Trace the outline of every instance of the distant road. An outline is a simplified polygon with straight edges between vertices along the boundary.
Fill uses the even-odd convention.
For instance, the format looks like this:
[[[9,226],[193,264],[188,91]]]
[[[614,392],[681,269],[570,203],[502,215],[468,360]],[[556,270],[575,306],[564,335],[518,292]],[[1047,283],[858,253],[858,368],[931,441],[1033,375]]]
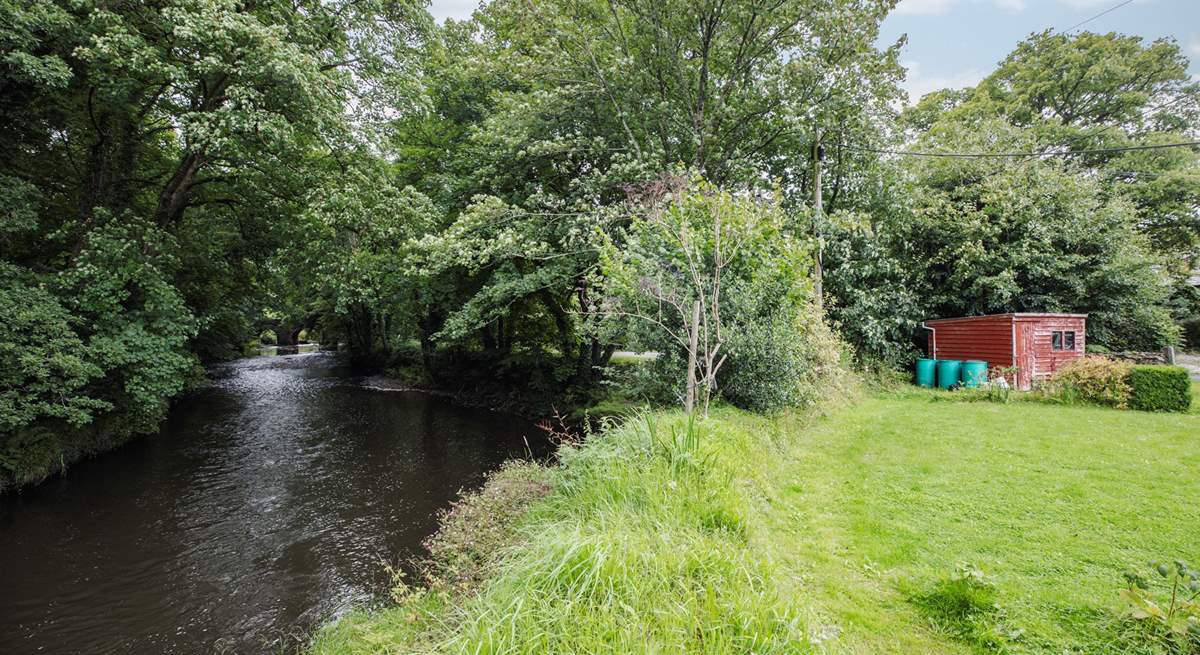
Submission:
[[[1189,372],[1192,380],[1200,381],[1200,354],[1192,354],[1178,353],[1176,356],[1176,363],[1181,366],[1185,367]]]

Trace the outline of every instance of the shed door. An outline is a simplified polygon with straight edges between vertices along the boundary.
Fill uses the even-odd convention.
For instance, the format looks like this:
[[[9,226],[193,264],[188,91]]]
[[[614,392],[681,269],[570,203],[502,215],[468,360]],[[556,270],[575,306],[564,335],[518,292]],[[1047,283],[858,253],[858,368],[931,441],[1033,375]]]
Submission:
[[[1032,382],[1038,372],[1038,363],[1036,355],[1036,343],[1035,324],[1031,322],[1017,322],[1016,364],[1018,368],[1017,378],[1019,382],[1018,387],[1023,390],[1028,390],[1032,388]]]

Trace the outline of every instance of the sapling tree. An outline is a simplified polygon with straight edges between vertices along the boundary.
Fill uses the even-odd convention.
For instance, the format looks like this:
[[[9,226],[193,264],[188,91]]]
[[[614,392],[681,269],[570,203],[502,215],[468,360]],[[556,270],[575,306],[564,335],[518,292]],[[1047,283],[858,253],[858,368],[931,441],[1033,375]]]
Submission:
[[[786,230],[784,216],[774,201],[729,193],[703,182],[689,186],[683,178],[665,177],[630,194],[635,208],[622,248],[609,241],[601,258],[608,293],[601,314],[630,318],[634,329],[649,328],[647,345],[681,354],[685,362],[682,403],[689,415],[699,406],[706,415],[724,369],[740,355],[730,344],[742,343],[742,355],[761,356],[765,351],[748,344],[741,336],[770,334],[761,326],[791,326],[811,300],[807,255],[802,245]],[[787,369],[785,361],[778,362],[780,368]]]

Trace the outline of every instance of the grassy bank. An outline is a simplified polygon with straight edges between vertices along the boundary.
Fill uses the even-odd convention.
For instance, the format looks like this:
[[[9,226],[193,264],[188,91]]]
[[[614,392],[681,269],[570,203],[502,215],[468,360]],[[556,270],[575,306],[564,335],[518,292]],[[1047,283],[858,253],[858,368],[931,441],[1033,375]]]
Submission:
[[[494,496],[470,521],[501,524],[477,531],[480,543],[439,548],[443,573],[432,591],[401,590],[402,603],[386,610],[354,613],[320,632],[313,645],[315,653],[787,652],[1119,652],[1133,647],[1116,636],[1114,613],[1122,571],[1152,559],[1200,559],[1195,526],[1200,524],[1197,436],[1200,418],[1033,404],[952,403],[911,396],[873,398],[814,421],[764,418],[724,409],[691,430],[678,414],[657,414],[603,434],[564,454],[562,467],[511,473],[507,485],[539,489],[527,511],[505,511],[506,502]],[[943,615],[939,594],[957,566],[971,562],[988,581],[987,620],[963,625]]]
[[[955,638],[955,629],[922,610],[920,601],[963,561],[979,567],[994,586],[1002,615],[995,619],[1011,633],[1021,634],[1006,647],[1017,652],[1134,652],[1114,637],[1113,618],[1122,572],[1151,560],[1200,559],[1200,507],[1192,500],[1200,495],[1200,417],[1046,405],[933,402],[919,397],[873,399],[805,432],[778,473],[799,485],[781,497],[782,505],[795,508],[796,516],[776,523],[772,532],[798,531],[789,551],[790,567],[805,572],[810,583],[800,592],[845,630],[845,644],[852,652],[888,652],[890,644],[913,642],[908,652],[951,651],[964,640]]]

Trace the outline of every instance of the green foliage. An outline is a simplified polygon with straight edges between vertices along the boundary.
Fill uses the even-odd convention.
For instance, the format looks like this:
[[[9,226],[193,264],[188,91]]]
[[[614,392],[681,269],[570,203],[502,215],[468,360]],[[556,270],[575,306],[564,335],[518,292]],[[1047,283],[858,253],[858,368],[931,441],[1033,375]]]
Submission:
[[[34,275],[11,266],[3,267],[0,308],[10,319],[0,331],[0,359],[5,373],[0,388],[0,437],[9,474],[20,483],[41,478],[99,442],[82,427],[105,415],[106,438],[118,442],[130,435],[154,431],[165,414],[169,402],[198,374],[196,359],[187,348],[197,324],[168,278],[174,261],[168,254],[174,247],[173,240],[149,223],[128,217],[120,220],[98,212],[98,223],[69,266],[55,277]]]
[[[1142,144],[1159,144],[1191,140],[1200,115],[1200,85],[1187,74],[1188,60],[1174,40],[1162,39],[1147,43],[1139,37],[1110,33],[1059,34],[1048,31],[1026,38],[976,90],[974,96],[961,107],[960,113],[999,113],[1010,123],[1029,130],[1041,145],[1055,145],[1074,151]],[[1078,155],[1071,160],[1096,172],[1136,206],[1138,229],[1146,235],[1153,250],[1164,256],[1171,270],[1187,273],[1200,248],[1200,223],[1195,210],[1200,202],[1200,153],[1195,149],[1182,149]]]
[[[898,46],[881,52],[873,46],[889,3],[849,0],[815,4],[807,0],[786,0],[767,6],[747,2],[708,4],[674,0],[657,2],[651,13],[637,2],[554,1],[534,3],[503,1],[490,3],[481,14],[485,35],[496,47],[489,55],[528,84],[508,93],[501,112],[488,127],[498,152],[524,152],[515,171],[488,166],[483,172],[500,180],[542,171],[546,185],[570,183],[569,171],[580,170],[589,177],[602,176],[619,167],[632,171],[648,165],[650,177],[679,162],[722,184],[749,182],[764,174],[786,176],[807,135],[796,126],[820,120],[853,125],[865,113],[890,114],[889,103],[899,95]],[[548,166],[541,156],[559,164]]]
[[[43,426],[20,428],[7,434],[0,442],[0,490],[4,489],[10,481],[17,484],[21,484],[42,479],[61,465],[60,459],[64,451],[63,445],[55,432]]]
[[[302,218],[307,229],[305,246],[284,260],[309,284],[306,306],[326,313],[323,332],[344,337],[353,355],[366,358],[380,352],[386,357],[397,343],[415,333],[415,317],[422,309],[422,296],[428,292],[421,287],[420,279],[408,274],[408,258],[412,256],[415,241],[434,226],[438,214],[428,199],[410,187],[398,188],[378,161],[365,159],[311,192]]]
[[[1060,162],[1037,160],[1014,165],[975,161],[942,160],[919,164],[918,179],[921,185],[912,216],[893,228],[901,241],[912,245],[904,251],[905,268],[913,274],[908,288],[924,299],[932,316],[955,316],[1012,312],[1073,311],[1089,313],[1089,340],[1116,349],[1154,349],[1176,341],[1177,329],[1163,303],[1170,289],[1152,268],[1135,228],[1137,220],[1132,206],[1120,197],[1108,197],[1102,186]],[[1023,149],[1021,134],[992,122],[971,126],[944,126],[938,140],[964,150],[980,149],[975,144],[995,139],[1010,149]]]
[[[104,393],[122,415],[131,433],[144,433],[154,431],[165,414],[170,399],[180,393],[192,377],[198,374],[196,357],[188,351],[188,341],[195,334],[196,323],[168,276],[174,261],[168,254],[173,248],[170,237],[147,222],[129,218],[112,220],[92,232],[72,266],[62,273],[58,282],[67,307],[83,322],[89,359],[100,367],[110,385]]]
[[[474,23],[450,22],[434,31],[422,68],[429,108],[398,119],[392,139],[400,179],[425,193],[445,213],[446,221],[416,245],[410,271],[426,292],[416,312],[418,337],[427,361],[446,351],[466,352],[496,361],[531,358],[555,362],[556,385],[583,394],[598,381],[612,351],[636,339],[604,314],[605,281],[598,271],[598,250],[606,238],[621,248],[627,190],[685,165],[735,189],[764,186],[765,175],[782,178],[787,195],[803,181],[791,162],[814,118],[858,130],[874,116],[891,116],[899,78],[898,49],[879,51],[872,43],[885,7],[873,1],[841,0],[817,7],[806,0],[790,0],[769,9],[748,3],[704,7],[686,2],[657,3],[653,22],[638,3],[553,1],[534,3],[499,1],[482,6]]]
[[[420,3],[408,0],[270,0],[248,3],[231,0],[168,0],[152,3],[116,3],[91,0],[0,1],[0,234],[0,304],[19,308],[0,329],[0,443],[10,470],[20,461],[18,480],[37,479],[79,456],[157,428],[169,403],[198,375],[198,361],[229,357],[264,327],[256,324],[276,296],[295,295],[299,280],[282,280],[273,255],[303,234],[296,228],[307,193],[342,174],[341,159],[375,139],[382,111],[410,110],[417,104],[412,66],[420,41],[432,22]]]
[[[28,427],[41,419],[54,418],[76,425],[88,423],[94,411],[108,408],[108,404],[87,394],[83,389],[102,372],[86,351],[84,343],[70,325],[70,314],[47,289],[32,283],[33,276],[0,264],[0,316],[5,317],[0,323],[0,435],[10,434]],[[6,446],[10,450],[18,447],[14,439]]]
[[[774,203],[738,196],[701,183],[689,191],[680,187],[661,198],[653,198],[636,214],[621,241],[609,240],[601,258],[609,299],[603,311],[624,321],[640,347],[662,353],[653,365],[659,372],[674,372],[667,382],[678,390],[685,385],[692,330],[696,331],[696,377],[704,390],[719,390],[722,397],[739,406],[767,411],[812,403],[819,393],[816,387],[840,372],[840,346],[813,305],[807,246],[789,233],[782,211]],[[701,305],[700,323],[693,326],[693,305]]]
[[[889,203],[868,202],[869,216],[832,221],[823,231],[829,237],[827,287],[833,298],[831,314],[863,357],[902,365],[911,342],[911,327],[921,318],[1019,311],[1076,311],[1089,313],[1089,342],[1116,350],[1152,350],[1178,341],[1178,331],[1171,318],[1190,315],[1179,298],[1182,280],[1200,255],[1200,153],[1194,147],[1090,155],[1083,150],[1192,141],[1200,110],[1200,85],[1188,78],[1186,59],[1172,40],[1144,43],[1140,38],[1115,34],[1056,34],[1047,31],[1023,41],[976,89],[937,91],[906,111],[899,121],[913,150],[956,152],[1066,152],[1067,156],[1026,160],[904,159],[899,174],[882,167],[871,171],[882,189],[898,189]]]
[[[1180,559],[1171,563],[1150,563],[1153,573],[1146,575],[1133,571],[1123,574],[1128,587],[1120,591],[1127,628],[1131,628],[1124,636],[1147,645],[1161,647],[1163,652],[1173,655],[1194,655],[1200,652],[1200,584],[1197,573]],[[1159,580],[1159,585],[1152,584],[1150,580]]]
[[[823,231],[827,244],[824,253],[824,289],[830,300],[828,311],[840,335],[854,346],[864,365],[908,368],[917,354],[912,338],[918,325],[927,316],[927,299],[921,297],[909,281],[911,273],[906,267],[907,261],[902,255],[904,248],[896,240],[889,221],[882,214],[877,220],[874,214],[840,212],[831,217]],[[894,210],[890,220],[897,220]]]
[[[1086,356],[1071,361],[1055,372],[1045,392],[1063,401],[1069,403],[1080,402],[1124,409],[1130,401],[1131,393],[1130,376],[1133,366],[1129,363],[1098,356]]]
[[[1134,366],[1129,375],[1130,398],[1129,405],[1132,409],[1147,411],[1188,412],[1192,401],[1191,384],[1187,369],[1175,366],[1140,365]]]
[[[721,389],[722,398],[739,407],[762,412],[773,412],[788,408],[813,406],[825,399],[847,393],[847,380],[842,357],[844,345],[812,306],[807,305],[800,308],[796,315],[770,317],[741,325],[730,337],[728,351],[730,355]]]

